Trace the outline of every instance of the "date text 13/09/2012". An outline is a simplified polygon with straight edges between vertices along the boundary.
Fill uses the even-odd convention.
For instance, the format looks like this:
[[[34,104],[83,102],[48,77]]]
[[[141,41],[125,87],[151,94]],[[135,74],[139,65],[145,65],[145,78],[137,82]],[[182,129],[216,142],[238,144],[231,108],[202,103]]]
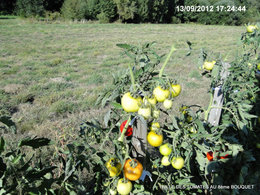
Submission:
[[[179,12],[245,12],[246,10],[246,6],[228,6],[230,5],[224,6],[220,5],[214,6],[208,6],[200,5],[196,6],[190,5],[186,5],[188,6],[176,6],[176,11]]]

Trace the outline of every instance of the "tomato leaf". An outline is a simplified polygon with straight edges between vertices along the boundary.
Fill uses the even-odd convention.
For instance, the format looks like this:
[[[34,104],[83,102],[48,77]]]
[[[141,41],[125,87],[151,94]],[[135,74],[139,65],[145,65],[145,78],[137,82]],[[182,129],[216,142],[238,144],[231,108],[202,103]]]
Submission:
[[[0,142],[0,154],[4,151],[5,147],[5,141],[3,137],[1,137]]]
[[[116,109],[121,109],[122,110],[123,109],[121,104],[120,104],[116,102],[111,102],[110,104]]]
[[[1,122],[7,126],[7,127],[13,131],[13,133],[16,133],[16,125],[12,120],[10,116],[1,116],[0,118],[0,122]]]
[[[35,137],[33,138],[28,137],[20,141],[20,144],[19,142],[18,147],[27,146],[29,146],[35,149],[40,147],[49,145],[51,144],[51,140],[47,138],[37,138]]]

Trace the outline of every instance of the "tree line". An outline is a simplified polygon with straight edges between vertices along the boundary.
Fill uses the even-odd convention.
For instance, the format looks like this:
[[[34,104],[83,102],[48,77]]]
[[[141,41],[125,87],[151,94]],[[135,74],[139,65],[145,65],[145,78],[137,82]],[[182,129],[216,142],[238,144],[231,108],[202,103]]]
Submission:
[[[98,20],[103,23],[114,22],[116,21],[128,23],[191,23],[214,24],[237,25],[252,22],[259,22],[260,14],[260,2],[257,0],[54,0],[0,0],[0,15],[12,14],[24,17],[51,17],[54,19],[61,19],[80,20],[84,19],[89,20]],[[190,10],[181,11],[175,8],[178,6],[220,6],[218,5],[241,7],[245,8],[244,10],[230,11],[220,11],[214,10],[213,12],[206,10],[198,12],[193,12]]]

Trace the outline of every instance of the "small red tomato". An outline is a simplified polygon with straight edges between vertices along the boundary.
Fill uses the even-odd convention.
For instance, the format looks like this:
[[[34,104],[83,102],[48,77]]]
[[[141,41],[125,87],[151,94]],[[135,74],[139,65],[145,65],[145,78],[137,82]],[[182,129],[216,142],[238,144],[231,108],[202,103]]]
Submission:
[[[224,156],[220,156],[220,159],[224,159],[228,158],[229,155],[227,154]]]
[[[133,133],[133,128],[129,125],[126,131],[125,136],[131,136]],[[127,122],[127,120],[126,120],[121,124],[120,128],[121,134]]]
[[[211,151],[209,152],[207,152],[207,158],[209,161],[213,161],[213,152]]]

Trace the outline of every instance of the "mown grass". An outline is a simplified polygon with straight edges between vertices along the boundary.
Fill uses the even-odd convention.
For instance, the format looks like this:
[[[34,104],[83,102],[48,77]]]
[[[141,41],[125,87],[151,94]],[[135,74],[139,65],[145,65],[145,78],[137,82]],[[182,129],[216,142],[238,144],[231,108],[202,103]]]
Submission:
[[[37,134],[50,134],[58,127],[68,129],[76,128],[79,123],[93,116],[100,117],[105,112],[93,105],[99,92],[111,84],[111,74],[120,69],[126,68],[131,59],[121,54],[122,50],[115,45],[119,43],[126,43],[136,45],[141,45],[145,43],[154,41],[157,43],[154,48],[160,55],[168,53],[173,43],[178,50],[174,54],[169,63],[166,70],[167,74],[176,79],[182,84],[183,90],[182,95],[175,100],[174,105],[176,111],[183,104],[198,104],[206,107],[209,98],[207,94],[208,86],[208,80],[201,77],[197,67],[198,57],[201,47],[214,52],[211,57],[214,58],[220,55],[228,61],[232,60],[239,45],[240,34],[244,31],[244,27],[226,26],[207,26],[192,24],[94,24],[67,23],[55,24],[48,24],[18,19],[0,19],[0,107],[1,113],[12,115],[18,126],[23,131],[33,131]],[[193,50],[191,55],[187,57],[185,55],[188,51],[186,41],[190,40]]]

